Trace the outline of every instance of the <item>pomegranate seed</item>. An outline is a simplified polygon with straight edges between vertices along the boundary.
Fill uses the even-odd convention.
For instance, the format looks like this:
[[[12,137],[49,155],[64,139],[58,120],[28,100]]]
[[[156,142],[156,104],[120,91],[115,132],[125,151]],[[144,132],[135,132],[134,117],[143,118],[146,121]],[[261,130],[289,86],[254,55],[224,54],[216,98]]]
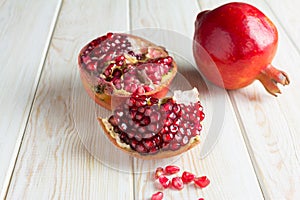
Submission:
[[[139,94],[144,94],[145,93],[145,89],[141,86],[138,87],[136,92]]]
[[[155,179],[157,179],[162,175],[164,174],[164,169],[162,167],[158,167],[155,172],[155,176],[154,174]]]
[[[165,142],[169,142],[174,138],[173,134],[169,133],[163,135],[163,139]]]
[[[205,114],[202,112],[200,115],[200,121],[203,121],[205,117]]]
[[[182,175],[183,184],[184,183],[189,183],[195,179],[195,175],[189,172],[185,171],[184,171]]]
[[[92,71],[96,71],[97,67],[97,63],[94,61],[92,61],[88,63],[86,67],[88,70]]]
[[[210,180],[205,176],[201,176],[203,177],[198,177],[194,179],[194,183],[201,188],[205,188],[206,187],[210,184]]]
[[[170,181],[166,176],[162,175],[159,177],[159,181],[161,185],[165,188],[168,188],[170,185]]]
[[[172,180],[172,185],[175,189],[180,190],[182,190],[184,186],[183,183],[182,179],[179,177],[174,177]]]
[[[170,132],[175,133],[177,132],[179,128],[178,127],[177,125],[173,124],[170,126]]]
[[[136,151],[138,151],[140,153],[146,153],[147,151],[147,149],[141,144],[137,144],[136,147]],[[137,136],[136,135],[136,137],[137,137]],[[142,139],[142,138],[141,137],[141,139]]]
[[[145,85],[144,88],[145,92],[148,92],[154,90],[149,86]]]
[[[165,170],[166,174],[174,174],[180,171],[180,168],[177,166],[171,165],[169,165],[165,167]]]
[[[141,125],[143,126],[147,126],[151,121],[150,122],[150,117],[148,116],[144,116],[141,121]]]
[[[110,39],[113,37],[113,33],[109,32],[110,33],[107,33],[106,37]]]
[[[204,198],[200,198],[197,200],[206,200]]]
[[[181,146],[180,143],[178,143],[174,141],[175,142],[170,143],[170,149],[174,151],[178,150],[180,147]]]
[[[121,56],[120,56],[115,59],[116,65],[121,66],[123,65],[125,58],[122,54]]]
[[[162,200],[163,198],[163,193],[161,192],[156,192],[158,193],[154,193],[151,198],[151,200]]]
[[[149,139],[150,140],[143,141],[144,146],[148,149],[152,149],[154,146],[155,145],[153,141]]]

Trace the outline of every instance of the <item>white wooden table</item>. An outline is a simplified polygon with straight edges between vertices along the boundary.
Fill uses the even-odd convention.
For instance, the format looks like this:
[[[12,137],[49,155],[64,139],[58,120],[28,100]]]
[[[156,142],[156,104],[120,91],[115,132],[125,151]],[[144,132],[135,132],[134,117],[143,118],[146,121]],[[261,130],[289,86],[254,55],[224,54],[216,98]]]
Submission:
[[[160,165],[160,161],[148,162],[117,154],[104,162],[98,161],[87,151],[78,136],[73,101],[74,84],[79,81],[77,63],[77,56],[80,49],[84,44],[94,38],[110,31],[117,32],[124,32],[140,28],[154,27],[175,31],[189,38],[193,37],[195,16],[202,10],[214,8],[228,1],[222,0],[209,1],[205,0],[192,1],[180,0],[121,0],[100,1],[58,0],[45,1],[39,0],[1,0],[0,5],[0,170],[0,199],[149,199],[156,190],[150,177],[152,172],[148,170]],[[233,199],[300,199],[300,129],[299,125],[300,113],[300,28],[299,1],[293,0],[282,1],[278,0],[247,0],[247,2],[259,8],[274,22],[279,31],[279,46],[273,64],[286,71],[290,76],[291,84],[282,89],[282,94],[276,98],[266,93],[261,85],[257,82],[245,88],[235,91],[226,92],[224,105],[226,113],[218,142],[211,153],[203,159],[199,159],[199,152],[197,148],[186,153],[174,161],[176,165],[201,175],[207,175],[211,180],[211,186],[202,190],[187,186],[183,191],[165,190],[165,199],[196,199],[203,197],[208,200]],[[114,165],[113,169],[106,163]]]

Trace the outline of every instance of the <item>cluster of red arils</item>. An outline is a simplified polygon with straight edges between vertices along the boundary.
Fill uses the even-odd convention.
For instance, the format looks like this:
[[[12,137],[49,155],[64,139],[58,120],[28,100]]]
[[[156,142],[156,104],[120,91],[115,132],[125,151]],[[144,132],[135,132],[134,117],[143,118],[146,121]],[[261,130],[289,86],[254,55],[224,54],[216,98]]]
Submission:
[[[169,165],[164,168],[160,167],[157,168],[154,174],[155,182],[157,188],[163,189],[172,188],[176,190],[181,190],[183,189],[185,184],[186,185],[192,183],[197,187],[202,189],[206,187],[210,184],[210,180],[206,176],[202,176],[198,177],[194,174],[190,172],[186,171],[183,172],[181,176],[177,176],[176,174],[180,172],[180,168],[177,166],[173,165]],[[162,200],[164,195],[163,192],[159,191],[159,192],[154,193],[151,198],[151,200]],[[200,198],[197,200],[204,200],[204,198]]]

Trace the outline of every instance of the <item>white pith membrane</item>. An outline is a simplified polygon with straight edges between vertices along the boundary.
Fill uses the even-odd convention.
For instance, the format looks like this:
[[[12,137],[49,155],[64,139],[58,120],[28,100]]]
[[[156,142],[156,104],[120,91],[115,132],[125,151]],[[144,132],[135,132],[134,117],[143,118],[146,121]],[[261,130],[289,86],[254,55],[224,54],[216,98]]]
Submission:
[[[199,98],[199,94],[198,89],[194,88],[191,90],[184,91],[176,90],[175,89],[172,99],[176,101],[177,104],[181,104],[187,106],[189,106],[197,102],[200,102]],[[116,133],[114,130],[114,126],[110,125],[109,118],[99,118],[99,121],[101,121],[104,128],[109,134],[116,142],[119,147],[122,148],[127,151],[132,152],[138,152],[135,150],[133,150],[129,144],[127,144],[120,139],[120,133]],[[189,139],[189,142],[179,148],[178,150],[182,148],[182,147],[186,147],[186,151],[190,145],[195,143],[199,143],[200,139],[200,134],[194,136]],[[160,99],[158,104],[161,105],[167,99],[169,99],[169,97],[161,99]],[[176,150],[163,150],[159,149],[158,154],[161,152],[171,151],[176,152]],[[146,154],[142,154],[140,155],[147,156],[147,154]],[[200,125],[200,121],[199,119],[199,123]],[[159,132],[158,130],[157,133]]]

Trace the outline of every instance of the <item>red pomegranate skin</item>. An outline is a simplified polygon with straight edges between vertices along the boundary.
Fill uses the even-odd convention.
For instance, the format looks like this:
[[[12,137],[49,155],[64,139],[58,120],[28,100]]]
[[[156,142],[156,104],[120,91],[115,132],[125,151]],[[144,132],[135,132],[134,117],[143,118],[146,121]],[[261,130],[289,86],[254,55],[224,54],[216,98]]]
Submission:
[[[278,33],[275,26],[268,17],[254,6],[244,3],[233,2],[221,6],[211,11],[207,10],[199,13],[196,19],[195,25],[194,44],[193,49],[196,62],[201,71],[207,79],[219,86],[229,89],[236,89],[244,87],[252,83],[255,79],[259,79],[270,93],[275,95],[279,90],[274,82],[279,82],[284,85],[289,83],[286,73],[276,70],[271,64],[272,60],[276,52],[278,44]],[[214,73],[217,71],[207,67],[201,63],[203,59],[200,52],[200,48],[199,43],[208,53],[215,63],[220,74],[219,76]],[[221,74],[222,80],[219,78]]]

